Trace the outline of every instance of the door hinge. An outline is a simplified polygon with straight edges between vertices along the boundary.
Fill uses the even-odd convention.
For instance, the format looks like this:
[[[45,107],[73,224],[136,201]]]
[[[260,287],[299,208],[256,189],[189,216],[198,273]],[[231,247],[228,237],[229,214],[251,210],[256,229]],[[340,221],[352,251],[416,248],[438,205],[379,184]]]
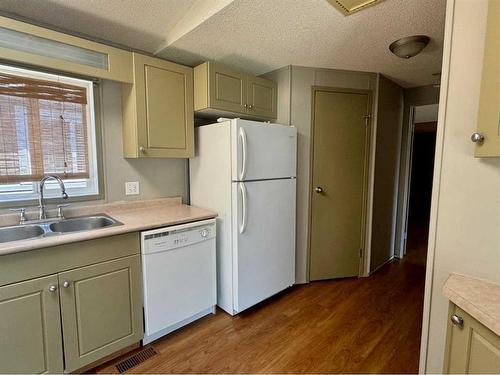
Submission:
[[[365,125],[368,126],[370,121],[371,117],[370,115],[365,115],[364,117],[365,121]]]

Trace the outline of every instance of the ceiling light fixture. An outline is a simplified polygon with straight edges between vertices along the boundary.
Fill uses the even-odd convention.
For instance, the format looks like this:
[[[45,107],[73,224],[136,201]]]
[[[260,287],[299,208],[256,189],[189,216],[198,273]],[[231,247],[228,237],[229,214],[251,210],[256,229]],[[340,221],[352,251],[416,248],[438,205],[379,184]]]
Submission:
[[[397,40],[390,44],[389,48],[392,53],[399,57],[408,59],[418,54],[426,47],[430,40],[429,36],[421,35],[411,36],[402,38]]]

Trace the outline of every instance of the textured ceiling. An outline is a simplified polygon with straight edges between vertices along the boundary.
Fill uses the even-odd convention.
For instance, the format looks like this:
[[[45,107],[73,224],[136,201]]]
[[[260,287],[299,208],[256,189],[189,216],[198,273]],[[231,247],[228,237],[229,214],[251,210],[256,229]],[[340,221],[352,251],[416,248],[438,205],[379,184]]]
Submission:
[[[189,63],[196,63],[199,57],[218,60],[259,74],[289,64],[330,68],[380,72],[396,80],[406,87],[433,84],[437,79],[431,75],[441,70],[445,0],[386,0],[377,5],[346,17],[342,15],[325,0],[236,0],[204,23],[169,46],[161,55]],[[389,44],[396,39],[415,34],[424,34],[431,37],[431,42],[420,55],[408,60],[395,57],[388,49]]]
[[[256,74],[263,73],[289,64],[330,68],[380,72],[408,87],[432,84],[437,80],[432,74],[440,71],[443,39],[445,0],[386,0],[375,6],[346,17],[342,15],[325,0],[188,0],[0,0],[0,11],[19,15],[23,17],[102,40],[107,40],[134,48],[157,54],[175,61],[193,65],[207,59],[217,60]],[[388,45],[396,39],[415,34],[424,34],[431,37],[431,42],[421,54],[409,60],[397,58],[389,52]]]
[[[0,11],[15,14],[34,21],[81,34],[149,52],[153,52],[165,42],[166,35],[187,12],[196,0],[0,0]]]

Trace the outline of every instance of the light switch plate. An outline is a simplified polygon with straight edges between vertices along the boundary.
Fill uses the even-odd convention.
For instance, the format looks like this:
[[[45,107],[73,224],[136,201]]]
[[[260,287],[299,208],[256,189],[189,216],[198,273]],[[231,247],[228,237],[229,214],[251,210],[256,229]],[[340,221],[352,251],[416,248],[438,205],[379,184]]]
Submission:
[[[138,181],[134,181],[132,182],[125,182],[125,194],[128,195],[139,195],[140,191],[139,187],[139,183]]]

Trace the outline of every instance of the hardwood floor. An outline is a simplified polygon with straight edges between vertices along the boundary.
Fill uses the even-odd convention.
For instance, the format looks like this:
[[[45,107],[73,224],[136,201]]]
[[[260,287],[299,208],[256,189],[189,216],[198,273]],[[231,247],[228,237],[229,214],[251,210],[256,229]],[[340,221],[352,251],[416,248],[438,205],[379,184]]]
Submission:
[[[255,307],[232,318],[219,309],[215,315],[209,316],[155,342],[153,346],[159,354],[127,372],[132,373],[345,373],[418,373],[418,365],[425,270],[425,248],[408,249],[407,258],[389,263],[369,278],[325,281],[296,286]],[[119,359],[93,369],[101,373],[118,373],[114,365]]]

